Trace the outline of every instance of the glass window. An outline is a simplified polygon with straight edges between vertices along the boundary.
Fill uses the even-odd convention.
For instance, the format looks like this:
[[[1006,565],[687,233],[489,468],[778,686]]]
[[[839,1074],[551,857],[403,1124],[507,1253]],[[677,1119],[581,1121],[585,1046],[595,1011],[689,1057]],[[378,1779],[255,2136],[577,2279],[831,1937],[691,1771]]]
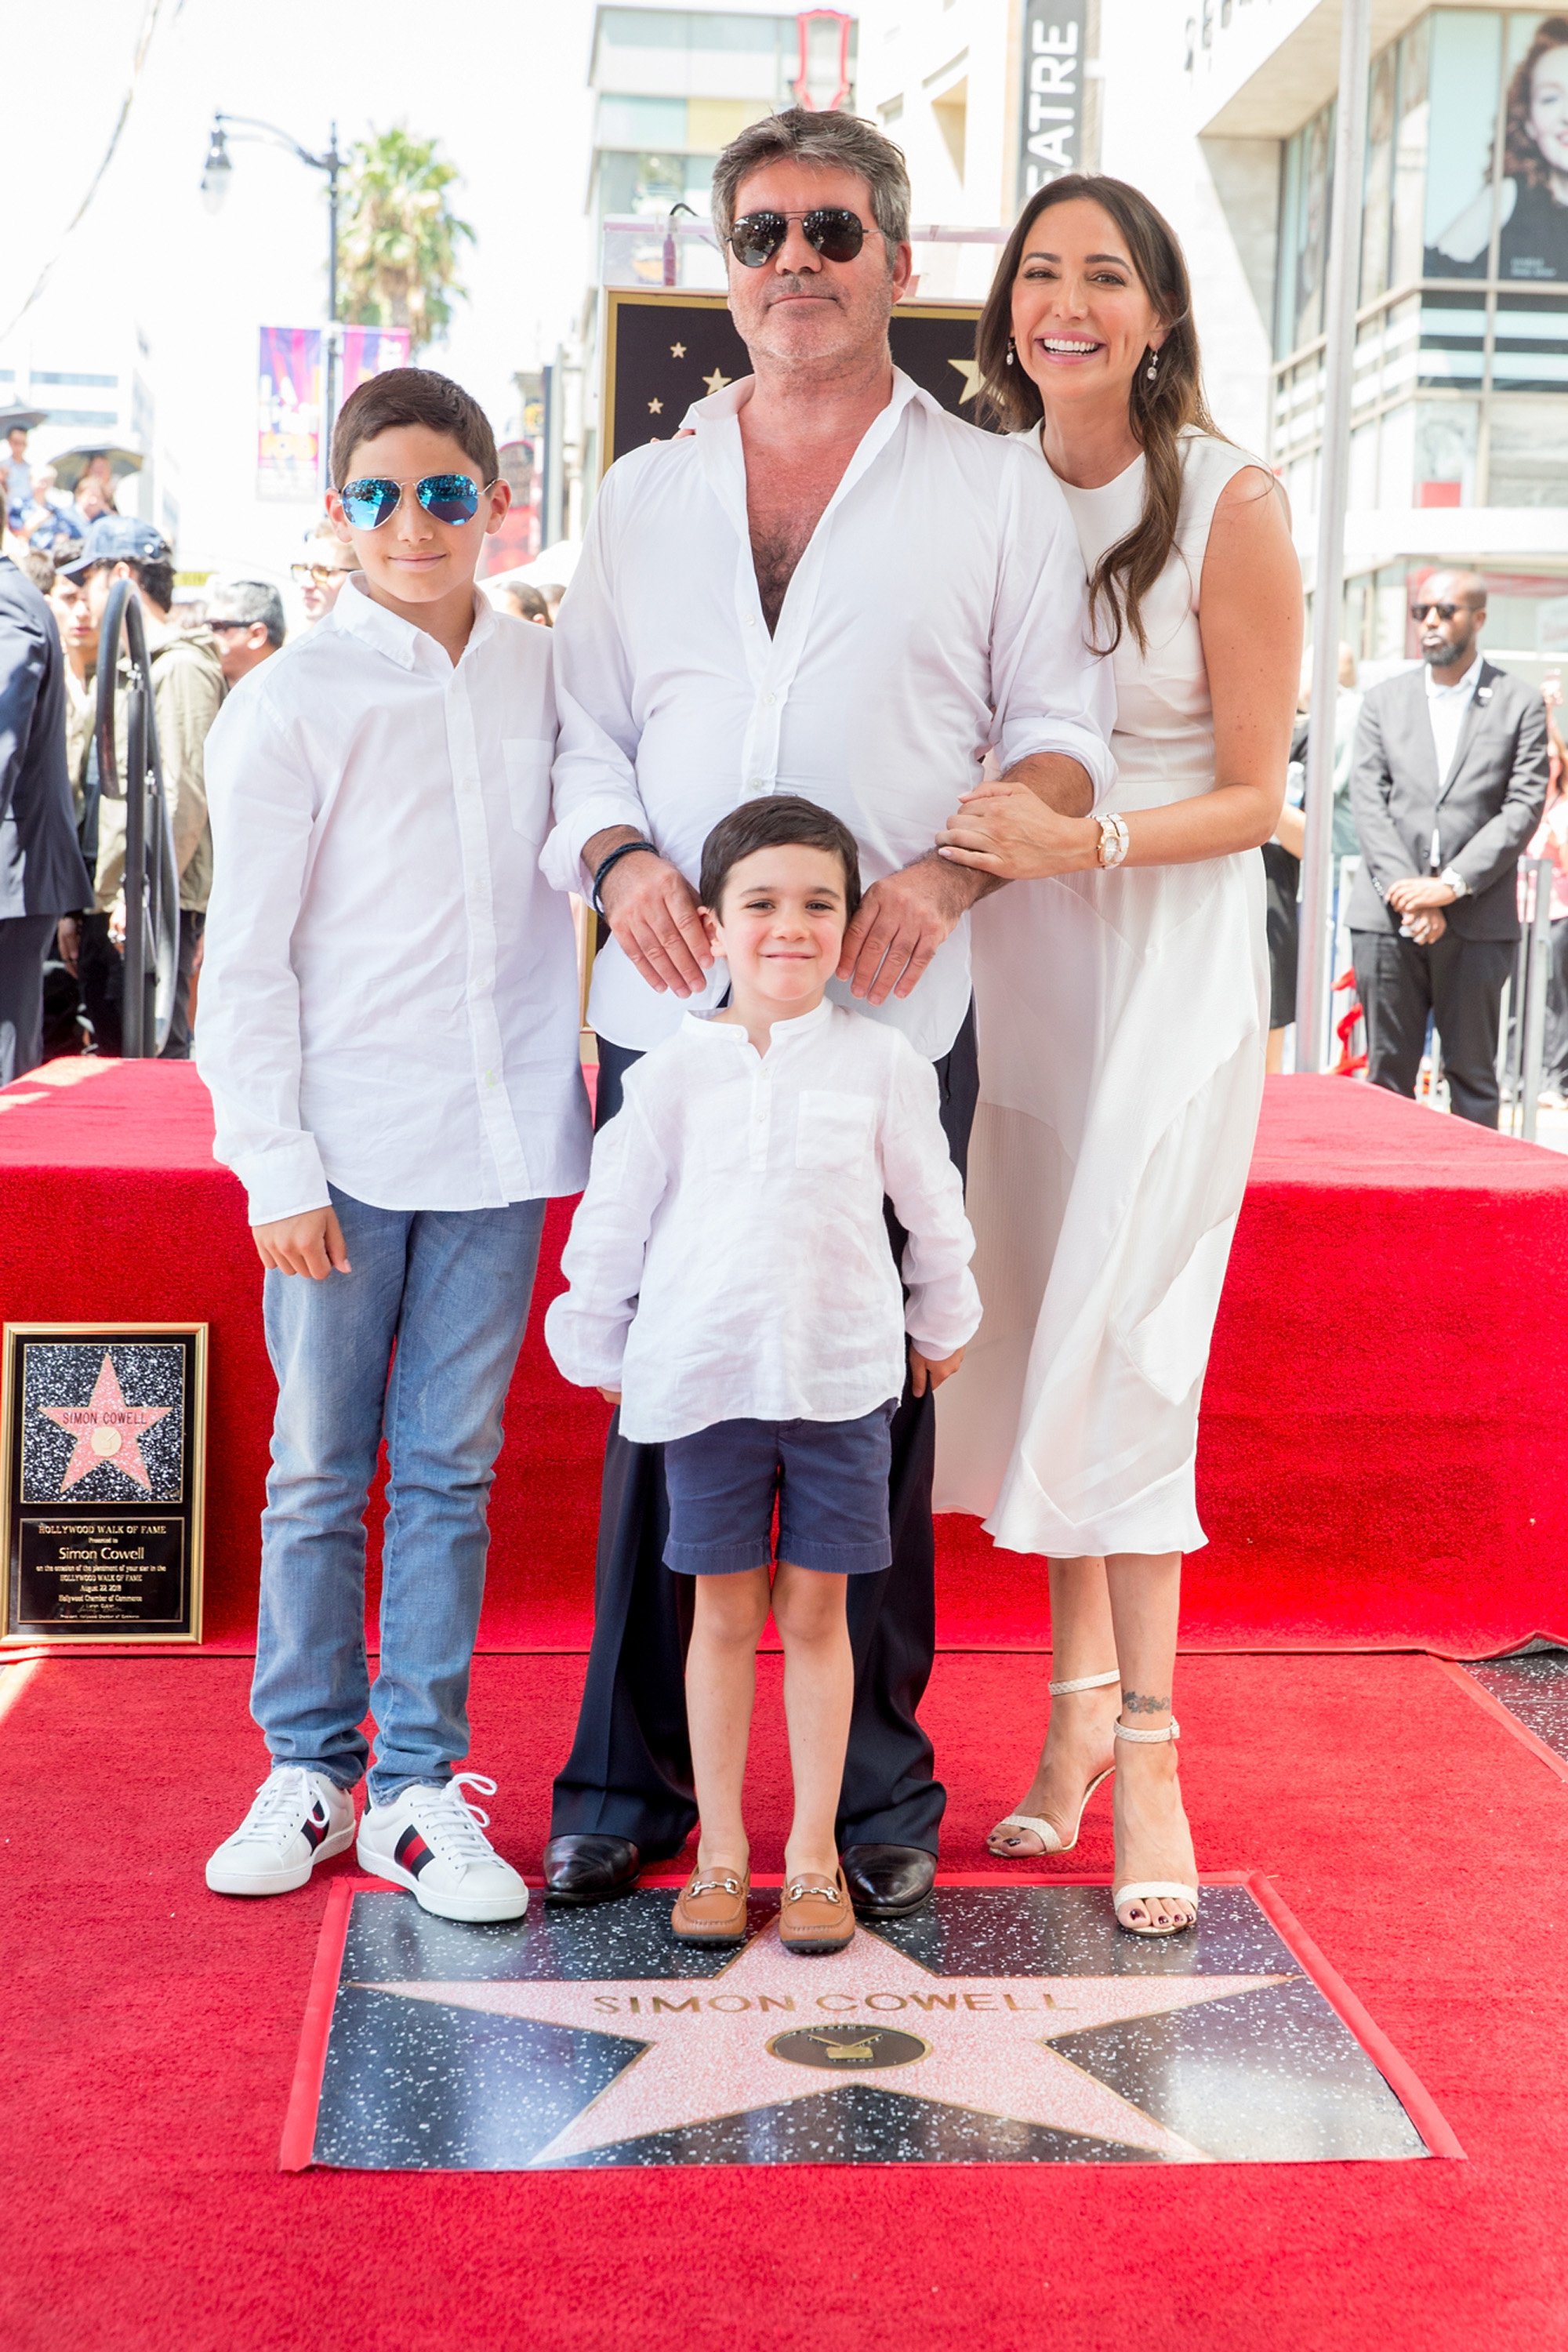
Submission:
[[[1424,387],[1452,386],[1479,389],[1483,378],[1487,298],[1483,293],[1455,290],[1427,293],[1421,305],[1418,382]]]
[[[1371,76],[1363,204],[1360,295],[1362,304],[1372,302],[1387,290],[1395,115],[1396,53],[1391,47],[1373,60]]]
[[[1494,12],[1444,9],[1431,21],[1425,275],[1438,278],[1486,277],[1489,255],[1493,216],[1492,161],[1500,79],[1503,18]]]
[[[1381,421],[1377,507],[1386,509],[1407,509],[1415,503],[1414,489],[1415,456],[1415,442],[1416,408],[1411,402],[1387,411]]]
[[[1421,274],[1425,240],[1425,195],[1429,115],[1428,74],[1430,18],[1423,18],[1398,44],[1397,124],[1394,172],[1391,282],[1396,285],[1415,281]]]
[[[1568,402],[1557,397],[1495,396],[1489,405],[1489,505],[1503,507],[1568,507]]]
[[[1494,331],[1493,383],[1500,391],[1568,392],[1568,298],[1562,296],[1531,296],[1503,290],[1498,296]]]
[[[1300,184],[1295,247],[1294,320],[1291,323],[1291,344],[1294,349],[1312,341],[1322,331],[1322,308],[1327,263],[1329,211],[1334,109],[1330,106],[1314,118],[1298,136],[1301,140]]]
[[[687,140],[687,106],[684,99],[604,95],[598,100],[596,143],[605,149],[684,149]]]
[[[1568,24],[1560,11],[1550,16],[1512,16],[1509,22],[1507,52],[1508,78],[1503,122],[1498,274],[1505,281],[1568,279]]]
[[[1426,508],[1467,506],[1475,503],[1475,478],[1479,403],[1470,401],[1419,403],[1415,411],[1415,506]]]
[[[1285,142],[1282,160],[1275,341],[1277,356],[1284,360],[1294,345],[1296,263],[1300,235],[1300,169],[1305,134],[1298,132]]]

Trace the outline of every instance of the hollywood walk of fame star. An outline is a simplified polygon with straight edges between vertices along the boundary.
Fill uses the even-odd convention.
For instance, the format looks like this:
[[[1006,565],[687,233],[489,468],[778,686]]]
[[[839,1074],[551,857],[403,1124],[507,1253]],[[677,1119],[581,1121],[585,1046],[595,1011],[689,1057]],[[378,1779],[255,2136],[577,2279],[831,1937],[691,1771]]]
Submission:
[[[649,413],[653,415],[662,415],[663,404],[662,401],[656,397],[649,400],[647,404]]]
[[[727,386],[731,379],[722,373],[716,366],[712,372],[702,379],[709,394],[715,394]]]
[[[686,347],[684,343],[679,341],[672,344],[670,348],[671,357],[678,360],[682,359],[686,356]]]
[[[75,1436],[76,1445],[63,1475],[58,1491],[61,1496],[105,1463],[151,1495],[151,1481],[139,1443],[140,1433],[164,1419],[172,1407],[131,1406],[126,1403],[110,1357],[105,1352],[89,1402],[84,1406],[43,1406],[39,1412]]]
[[[378,1982],[367,1990],[639,2041],[644,2049],[531,2159],[539,2167],[647,2136],[823,2095],[849,2079],[920,2101],[1129,2146],[1167,2161],[1209,2161],[1204,2149],[1159,2123],[1050,2046],[1054,2040],[1130,2020],[1154,2017],[1285,1982],[1280,1975],[1092,1978],[937,1976],[865,1929],[838,1955],[809,1959],[785,1954],[772,1926],[717,1975],[704,1979]],[[846,2049],[843,2074],[828,2064],[795,2064],[768,2047],[794,2029],[847,2024],[865,2036]],[[877,2028],[893,2028],[890,2063],[865,2063],[864,2040],[877,2052]],[[899,2043],[911,2034],[929,2046],[913,2060]]]
[[[980,368],[977,360],[953,358],[949,360],[949,365],[959,373],[963,381],[964,388],[960,399],[960,405],[964,404],[976,397],[980,389]]]

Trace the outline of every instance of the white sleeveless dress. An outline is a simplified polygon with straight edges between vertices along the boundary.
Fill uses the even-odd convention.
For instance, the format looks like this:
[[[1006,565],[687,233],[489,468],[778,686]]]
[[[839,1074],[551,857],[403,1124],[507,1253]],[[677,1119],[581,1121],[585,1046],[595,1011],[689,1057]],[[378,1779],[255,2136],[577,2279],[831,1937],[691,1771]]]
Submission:
[[[1009,886],[975,909],[973,941],[982,1090],[970,1152],[968,1198],[985,1317],[959,1378],[940,1390],[936,1507],[980,1514],[999,1547],[1048,1557],[1194,1550],[1205,1540],[1195,1512],[1194,1467],[1199,1402],[1214,1322],[1261,1105],[1268,1006],[1263,866],[1258,850],[1200,863],[1086,873]],[[1200,580],[1212,515],[1226,483],[1257,459],[1195,430],[1183,436],[1184,490],[1176,549],[1142,607],[1148,651],[1125,629],[1115,656],[1118,780],[1107,806],[1126,813],[1197,796],[1215,785],[1212,711],[1198,623]],[[1142,508],[1143,458],[1107,486],[1085,491],[1062,483],[1089,567],[1134,524]]]

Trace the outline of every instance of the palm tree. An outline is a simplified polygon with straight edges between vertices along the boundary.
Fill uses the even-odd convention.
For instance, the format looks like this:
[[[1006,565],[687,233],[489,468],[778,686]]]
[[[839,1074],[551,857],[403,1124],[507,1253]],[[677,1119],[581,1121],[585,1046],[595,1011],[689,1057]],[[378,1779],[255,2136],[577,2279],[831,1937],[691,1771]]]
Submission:
[[[416,140],[402,125],[358,142],[352,151],[339,250],[341,306],[347,323],[409,328],[413,353],[446,333],[456,301],[467,298],[458,275],[459,244],[474,240],[475,231],[450,211],[447,191],[458,176],[456,167],[439,155],[436,141]]]

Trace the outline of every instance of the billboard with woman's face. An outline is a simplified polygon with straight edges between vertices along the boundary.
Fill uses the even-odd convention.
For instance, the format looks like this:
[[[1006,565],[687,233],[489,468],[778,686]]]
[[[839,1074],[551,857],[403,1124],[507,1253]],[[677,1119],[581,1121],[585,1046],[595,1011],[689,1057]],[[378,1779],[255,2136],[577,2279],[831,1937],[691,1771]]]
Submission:
[[[1442,278],[1484,278],[1494,274],[1505,283],[1568,281],[1568,13],[1499,16],[1479,10],[1438,13],[1431,22],[1431,110],[1428,155],[1425,275]]]

